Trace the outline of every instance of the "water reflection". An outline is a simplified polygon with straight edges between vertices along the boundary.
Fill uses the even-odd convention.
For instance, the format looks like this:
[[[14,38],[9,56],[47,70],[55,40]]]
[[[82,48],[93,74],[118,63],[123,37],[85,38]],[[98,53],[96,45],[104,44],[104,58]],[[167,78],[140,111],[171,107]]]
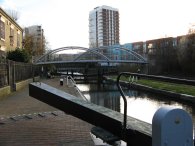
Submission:
[[[132,90],[126,90],[125,93],[127,100],[127,112],[128,116],[132,116],[133,117],[149,123],[152,123],[152,118],[157,109],[161,107],[170,106],[175,108],[179,108],[183,109],[189,113],[192,117],[194,125],[195,125],[195,108],[191,105],[184,103],[169,100],[163,96],[161,96],[149,93],[145,93]],[[123,113],[124,106],[122,97],[121,97],[119,92],[118,92],[116,87],[108,85],[103,86],[89,85],[80,85],[82,84],[78,85],[80,89],[88,99],[90,101],[95,104],[103,106],[119,112]]]
[[[119,93],[115,92],[117,93],[113,92],[101,92],[101,94],[97,94],[94,92],[90,93],[89,92],[90,100],[91,102],[96,104],[99,105],[109,108],[116,111],[120,112],[120,100],[119,95],[120,97]]]

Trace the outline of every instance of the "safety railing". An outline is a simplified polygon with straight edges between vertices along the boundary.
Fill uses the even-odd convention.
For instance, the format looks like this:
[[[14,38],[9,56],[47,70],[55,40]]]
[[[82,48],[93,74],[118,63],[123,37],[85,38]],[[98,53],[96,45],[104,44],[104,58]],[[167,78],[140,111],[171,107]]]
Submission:
[[[167,108],[162,107],[164,108],[161,108],[154,114],[152,122],[152,146],[164,146],[169,145],[173,146],[178,145],[176,146],[183,145],[187,145],[192,146],[194,145],[193,134],[193,125],[192,120],[189,114],[183,110],[179,109]],[[121,86],[120,85],[120,80],[121,76],[129,77],[129,82],[132,83],[139,77],[142,76],[154,79],[162,79],[155,76],[149,76],[147,75],[145,76],[141,74],[136,74],[127,72],[123,72],[118,75],[117,80],[117,86],[120,93],[124,101],[124,116],[123,121],[122,136],[126,138],[127,120],[127,101],[124,93]],[[178,80],[176,79],[163,77],[163,79],[166,79],[166,81],[178,82],[183,83],[192,83],[192,81],[184,80]],[[181,139],[177,140],[177,138],[178,137]]]
[[[66,83],[68,87],[71,81],[72,87],[74,87],[76,89],[82,98],[83,99],[87,101],[89,100],[85,97],[77,86],[77,85],[73,77],[71,76],[66,76]]]

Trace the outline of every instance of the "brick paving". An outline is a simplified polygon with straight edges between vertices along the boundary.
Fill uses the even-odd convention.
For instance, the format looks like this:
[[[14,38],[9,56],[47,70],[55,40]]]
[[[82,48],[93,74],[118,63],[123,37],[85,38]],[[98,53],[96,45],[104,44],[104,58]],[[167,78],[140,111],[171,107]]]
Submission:
[[[28,96],[28,87],[25,87],[23,90],[13,93],[4,99],[0,100],[0,132],[1,130],[0,139],[0,146],[44,146],[42,145],[49,146],[93,146],[94,144],[91,138],[90,134],[90,130],[92,126],[90,124],[56,109],[31,97]],[[59,79],[42,80],[43,82],[53,86],[59,89],[67,92],[76,96],[79,96],[77,92],[71,87],[67,87],[66,85],[62,86],[59,85]]]

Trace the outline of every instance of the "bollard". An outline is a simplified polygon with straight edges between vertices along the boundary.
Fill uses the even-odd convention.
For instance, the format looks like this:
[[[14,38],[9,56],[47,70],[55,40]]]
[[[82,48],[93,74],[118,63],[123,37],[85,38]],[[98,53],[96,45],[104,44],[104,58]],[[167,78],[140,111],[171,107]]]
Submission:
[[[63,86],[63,79],[61,77],[60,81],[60,85]]]
[[[69,83],[69,76],[66,76],[66,85],[70,84]]]
[[[139,81],[138,80],[138,77],[136,75],[135,77],[135,82]]]
[[[154,115],[152,122],[152,146],[193,146],[193,127],[192,120],[189,114],[185,111],[181,109],[174,109],[169,107],[164,107],[157,110],[157,111]]]
[[[132,84],[134,81],[134,75],[132,78]]]

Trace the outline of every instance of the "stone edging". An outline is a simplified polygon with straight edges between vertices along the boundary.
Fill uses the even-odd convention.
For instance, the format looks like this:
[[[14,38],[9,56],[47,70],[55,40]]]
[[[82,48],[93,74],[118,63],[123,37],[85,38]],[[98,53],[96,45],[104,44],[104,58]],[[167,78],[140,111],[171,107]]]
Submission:
[[[147,86],[139,84],[126,82],[124,81],[120,81],[120,85],[122,86],[131,87],[131,88],[140,90],[149,92],[163,95],[168,96],[170,98],[177,100],[179,100],[192,103],[195,104],[195,96],[185,94],[177,93],[169,91],[158,89],[157,89]],[[111,80],[111,82],[115,82],[117,81],[107,78],[106,80],[110,82]]]
[[[14,90],[12,91],[11,86],[7,86],[0,88],[0,98],[3,98],[10,94],[11,92],[16,91],[20,90],[25,87],[30,83],[33,82],[33,79],[27,79],[28,80],[21,81],[14,84]],[[35,81],[38,81],[40,77],[38,76],[34,78]]]
[[[11,93],[11,89],[10,86],[7,86],[0,88],[0,98],[2,98],[6,96]]]

